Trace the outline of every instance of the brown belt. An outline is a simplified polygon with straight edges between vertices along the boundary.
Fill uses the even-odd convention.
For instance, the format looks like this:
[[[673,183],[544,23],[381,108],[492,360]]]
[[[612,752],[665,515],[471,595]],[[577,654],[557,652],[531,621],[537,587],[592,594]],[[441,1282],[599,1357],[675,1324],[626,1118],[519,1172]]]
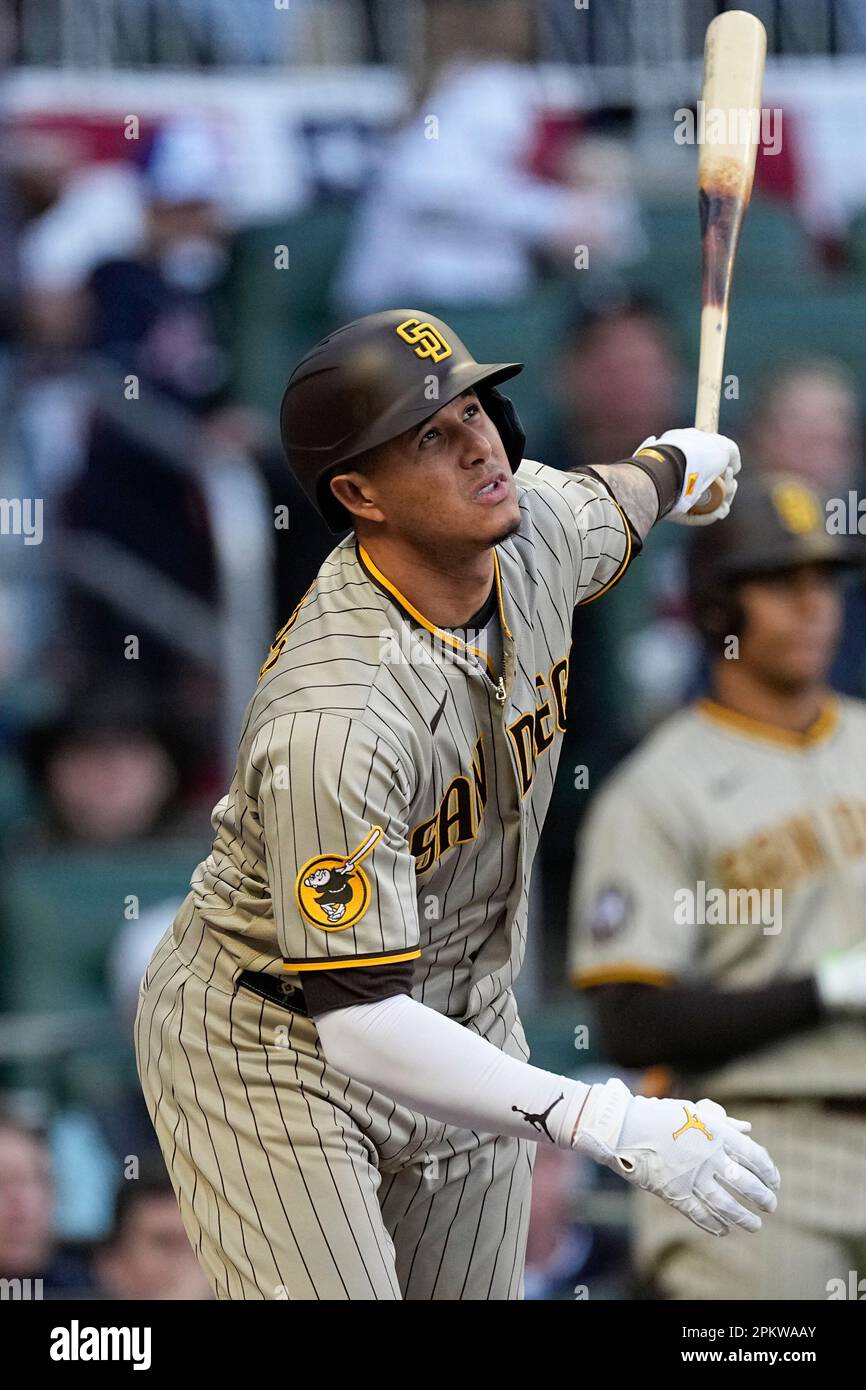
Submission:
[[[243,971],[238,977],[237,986],[246,988],[278,1005],[295,1013],[309,1017],[302,987],[291,983],[288,979],[278,977],[262,972]]]

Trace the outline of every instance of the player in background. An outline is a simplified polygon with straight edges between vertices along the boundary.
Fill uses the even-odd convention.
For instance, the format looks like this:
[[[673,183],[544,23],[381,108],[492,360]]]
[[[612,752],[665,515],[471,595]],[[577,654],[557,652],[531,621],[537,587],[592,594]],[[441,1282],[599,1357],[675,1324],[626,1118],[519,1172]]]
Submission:
[[[513,991],[525,949],[529,878],[561,746],[573,607],[600,596],[619,578],[658,517],[685,517],[715,478],[723,494],[709,521],[728,514],[740,457],[733,441],[687,428],[646,440],[631,459],[564,474],[522,458],[525,441],[512,404],[497,389],[521,364],[478,364],[447,325],[414,310],[369,315],[329,335],[306,355],[289,380],[280,419],[289,462],[317,507],[341,540],[273,644],[246,714],[233,786],[214,811],[214,849],[193,874],[191,891],[145,973],[137,1018],[137,1057],[142,1084],[192,1243],[220,1299],[503,1299],[520,1297],[535,1144],[576,1149],[662,1196],[708,1232],[755,1231],[775,1204],[779,1176],[767,1153],[717,1103],[635,1098],[618,1079],[595,1087],[531,1066]]]
[[[799,478],[747,476],[729,522],[696,536],[690,554],[690,601],[710,659],[710,694],[664,722],[610,777],[592,804],[581,839],[571,902],[571,968],[576,986],[591,991],[604,1054],[623,1068],[665,1067],[664,1089],[714,1095],[764,1136],[786,1180],[777,1214],[748,1245],[712,1242],[636,1194],[636,1267],[661,1296],[678,1299],[823,1299],[847,1282],[848,1271],[866,1268],[866,703],[834,697],[826,685],[841,623],[840,573],[863,561],[862,541],[828,533],[825,496]]]

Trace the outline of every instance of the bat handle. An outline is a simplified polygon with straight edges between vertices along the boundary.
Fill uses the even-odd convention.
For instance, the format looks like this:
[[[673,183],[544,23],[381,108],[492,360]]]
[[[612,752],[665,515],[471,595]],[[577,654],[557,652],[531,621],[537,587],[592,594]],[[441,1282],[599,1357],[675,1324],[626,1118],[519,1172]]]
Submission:
[[[717,433],[719,418],[720,384],[720,363],[715,372],[699,378],[695,423],[695,427],[704,432]],[[724,501],[724,490],[720,482],[714,481],[700,496],[694,506],[689,509],[690,514],[703,515],[715,510]]]
[[[694,506],[689,509],[690,514],[701,515],[714,511],[724,501],[724,489],[718,481],[714,481]]]

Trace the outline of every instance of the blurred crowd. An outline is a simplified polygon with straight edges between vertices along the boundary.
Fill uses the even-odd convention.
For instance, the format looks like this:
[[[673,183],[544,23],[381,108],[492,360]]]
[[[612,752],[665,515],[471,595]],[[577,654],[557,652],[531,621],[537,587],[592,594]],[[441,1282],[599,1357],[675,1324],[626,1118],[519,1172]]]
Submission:
[[[334,541],[290,479],[279,454],[275,398],[251,389],[238,359],[236,325],[245,311],[250,226],[232,209],[233,148],[206,110],[142,120],[133,140],[124,136],[125,111],[90,129],[87,110],[47,116],[6,112],[0,171],[0,495],[0,856],[7,870],[0,898],[0,934],[10,966],[1,994],[7,1020],[0,1066],[7,1107],[0,1119],[0,1277],[41,1278],[46,1297],[203,1298],[209,1294],[189,1249],[137,1088],[128,1040],[142,966],[185,893],[185,879],[208,848],[209,814],[231,775],[224,731],[229,666],[250,692],[272,631],[289,614]],[[322,326],[399,302],[458,316],[468,306],[494,311],[552,293],[563,307],[555,340],[540,343],[527,310],[527,348],[510,341],[504,356],[523,356],[545,387],[542,427],[533,430],[528,454],[558,468],[628,457],[647,435],[690,422],[694,353],[663,294],[644,291],[654,280],[628,119],[604,106],[550,110],[536,65],[539,36],[562,19],[547,5],[541,29],[533,4],[482,0],[486,21],[467,26],[459,5],[428,7],[430,70],[408,74],[411,107],[363,153],[370,176],[358,187],[335,143],[326,199],[342,199],[348,226],[318,306]],[[681,534],[662,527],[621,587],[575,616],[569,729],[536,877],[536,933],[526,988],[527,1032],[533,1003],[564,988],[566,912],[576,836],[588,798],[573,778],[578,765],[591,767],[590,792],[647,731],[701,688],[707,664],[688,612]],[[842,358],[796,351],[783,371],[768,350],[765,381],[752,380],[725,420],[750,469],[800,475],[839,497],[863,484],[862,382]],[[529,1297],[571,1297],[589,1276],[631,1294],[617,1222],[572,1219],[577,1194],[592,1192],[600,1208],[619,1185],[547,1150],[539,1154],[527,1279]],[[258,509],[243,515],[241,550],[251,521],[267,532],[261,603],[247,625],[250,646],[233,648],[224,636],[237,563],[216,526],[211,476],[218,459],[258,486]],[[52,1004],[62,968],[87,977],[75,1000],[89,1031],[26,1049],[16,1029]],[[856,585],[846,595],[846,628],[832,680],[842,692],[866,696],[866,608]],[[255,62],[270,40],[250,8],[184,0],[183,11],[233,16],[221,61]],[[41,958],[43,994],[28,947],[29,927],[65,939],[61,966]],[[377,48],[382,6],[353,6],[354,26]],[[282,237],[273,223],[274,254],[258,262],[259,293],[267,300]],[[851,52],[863,41],[855,8],[839,7]],[[111,867],[119,887],[98,906],[89,886]],[[27,500],[40,504],[40,543],[26,533]],[[289,360],[260,364],[268,380],[289,374]],[[592,273],[576,275],[576,246],[586,250]],[[286,345],[304,329],[286,321]],[[310,8],[291,0],[299,25]]]

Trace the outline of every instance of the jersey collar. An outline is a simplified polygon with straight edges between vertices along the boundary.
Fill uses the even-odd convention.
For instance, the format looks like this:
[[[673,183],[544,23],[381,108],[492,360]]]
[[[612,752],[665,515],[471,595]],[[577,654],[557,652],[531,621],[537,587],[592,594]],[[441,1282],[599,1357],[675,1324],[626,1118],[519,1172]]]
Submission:
[[[802,749],[827,741],[837,728],[840,717],[839,701],[833,696],[826,698],[819,714],[811,726],[802,733],[784,729],[769,723],[746,716],[708,697],[697,701],[698,712],[705,718],[756,740],[790,748]]]
[[[492,676],[494,672],[489,657],[479,649],[464,642],[452,633],[435,625],[422,614],[377,567],[359,541],[356,545],[357,558],[360,566],[370,580],[393,600],[409,620],[421,626],[450,648],[460,652],[466,652],[483,661]],[[499,616],[505,636],[512,638],[505,617],[499,558],[495,547],[493,552],[495,580]]]

